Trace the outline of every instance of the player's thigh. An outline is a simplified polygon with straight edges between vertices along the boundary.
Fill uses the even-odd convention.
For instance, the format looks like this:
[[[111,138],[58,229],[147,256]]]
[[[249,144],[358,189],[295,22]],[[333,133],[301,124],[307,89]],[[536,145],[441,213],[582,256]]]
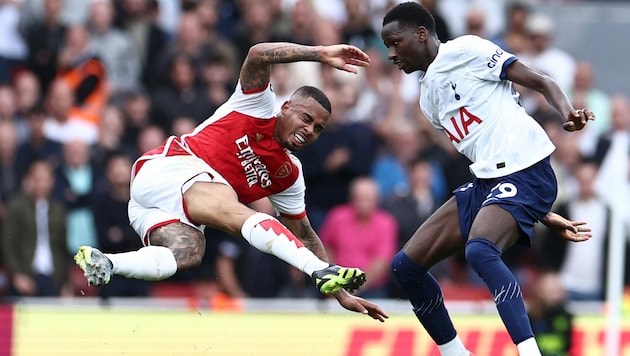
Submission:
[[[459,226],[457,203],[455,197],[452,197],[422,224],[402,249],[412,260],[426,268],[429,268],[445,258],[462,251],[465,245]]]
[[[243,204],[239,202],[235,191],[228,185],[222,183],[200,182],[195,182],[184,194],[184,202],[187,214],[196,223],[220,229],[229,233],[235,236],[241,236],[240,230],[246,219],[253,215],[256,212]]]
[[[490,204],[481,208],[473,221],[468,238],[484,238],[493,242],[503,251],[515,244],[521,236],[521,231],[516,220],[511,213],[504,209],[498,204]]]

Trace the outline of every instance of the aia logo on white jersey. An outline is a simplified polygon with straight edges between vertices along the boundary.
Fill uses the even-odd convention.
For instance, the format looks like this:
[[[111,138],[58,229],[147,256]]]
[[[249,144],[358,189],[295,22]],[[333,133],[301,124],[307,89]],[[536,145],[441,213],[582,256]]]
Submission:
[[[255,153],[253,149],[249,144],[249,139],[247,135],[245,135],[240,138],[236,139],[235,143],[238,149],[236,155],[239,159],[242,167],[243,167],[246,179],[249,187],[259,184],[263,188],[268,188],[272,183],[267,166],[261,161],[259,156]]]

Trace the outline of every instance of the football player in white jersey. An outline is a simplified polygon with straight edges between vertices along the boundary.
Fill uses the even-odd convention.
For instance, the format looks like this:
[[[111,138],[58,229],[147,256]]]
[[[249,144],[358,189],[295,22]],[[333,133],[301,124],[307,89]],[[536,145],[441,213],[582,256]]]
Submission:
[[[580,130],[594,116],[586,109],[575,110],[565,95],[552,79],[520,63],[516,57],[488,41],[475,36],[464,36],[441,44],[436,35],[434,19],[426,9],[416,2],[406,2],[393,7],[384,17],[381,37],[388,50],[388,58],[405,73],[420,72],[420,106],[427,119],[438,129],[442,130],[458,150],[472,161],[470,168],[475,177],[473,181],[455,190],[455,195],[423,223],[391,263],[395,279],[408,296],[418,319],[436,343],[442,355],[470,355],[457,334],[444,305],[442,291],[428,269],[440,260],[463,251],[467,261],[486,283],[502,319],[520,355],[540,355],[525,308],[519,284],[501,258],[502,252],[517,243],[531,244],[533,225],[539,221],[560,233],[562,237],[574,241],[590,239],[590,230],[581,222],[569,221],[550,211],[557,194],[557,182],[548,158],[555,148],[540,125],[531,118],[519,104],[518,97],[512,86],[513,82],[540,92],[565,120],[563,127],[569,131]]]
[[[304,201],[305,187],[300,163],[291,152],[313,143],[326,127],[331,110],[329,99],[319,89],[308,86],[298,88],[287,102],[283,104],[279,113],[275,113],[275,95],[270,84],[271,64],[301,61],[316,61],[344,71],[356,73],[356,66],[368,66],[370,57],[358,48],[350,45],[306,46],[290,43],[260,43],[251,47],[243,65],[235,93],[210,117],[191,132],[180,137],[170,136],[162,146],[144,154],[134,163],[129,210],[130,222],[145,245],[137,251],[106,255],[91,246],[82,246],[75,256],[76,263],[84,272],[89,284],[97,286],[107,284],[113,274],[144,280],[161,280],[172,276],[176,271],[194,268],[200,264],[205,250],[204,227],[210,226],[244,238],[253,246],[264,252],[274,255],[309,275],[323,294],[333,294],[344,308],[384,321],[388,315],[376,305],[349,293],[359,288],[365,280],[365,274],[360,269],[329,265],[322,243],[307,219]],[[267,196],[281,217],[282,223],[273,216],[250,209],[246,204]]]

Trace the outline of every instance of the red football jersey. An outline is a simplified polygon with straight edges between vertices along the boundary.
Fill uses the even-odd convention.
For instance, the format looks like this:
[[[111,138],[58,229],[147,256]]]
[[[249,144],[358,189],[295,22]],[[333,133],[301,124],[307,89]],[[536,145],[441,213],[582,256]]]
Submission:
[[[217,109],[213,115],[199,125],[192,131],[175,140],[176,145],[170,145],[167,155],[187,154],[188,151],[200,158],[225,178],[236,192],[241,203],[249,203],[267,196],[280,212],[291,215],[301,214],[304,210],[304,181],[298,159],[273,139],[274,130],[276,119],[274,114],[275,97],[271,85],[256,91],[243,92],[239,83],[235,92],[226,103]],[[150,151],[145,156],[156,152]]]

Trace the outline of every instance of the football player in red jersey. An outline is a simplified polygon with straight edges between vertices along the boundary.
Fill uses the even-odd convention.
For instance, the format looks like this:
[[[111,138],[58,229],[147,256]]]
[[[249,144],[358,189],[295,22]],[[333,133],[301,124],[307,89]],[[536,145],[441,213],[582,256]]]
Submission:
[[[379,306],[347,293],[359,288],[365,280],[365,274],[360,269],[330,265],[319,237],[309,223],[304,202],[305,187],[300,161],[290,152],[314,143],[325,128],[331,112],[330,102],[323,92],[311,86],[298,88],[278,113],[274,113],[275,95],[270,84],[271,64],[304,61],[316,61],[344,71],[356,73],[356,66],[368,66],[370,57],[358,48],[350,45],[306,46],[290,43],[259,43],[251,48],[243,64],[235,92],[215,113],[189,133],[178,137],[169,137],[162,146],[144,154],[134,164],[129,207],[130,222],[143,241],[144,247],[136,251],[114,254],[103,253],[94,247],[82,246],[75,256],[75,261],[84,272],[89,284],[98,286],[107,284],[113,274],[144,280],[161,280],[172,276],[176,271],[194,268],[201,263],[206,244],[203,232],[205,226],[210,226],[244,238],[253,246],[264,252],[272,254],[309,275],[323,294],[333,294],[344,308],[367,315],[382,322],[388,316]],[[246,204],[267,196],[280,216],[280,221],[271,215],[253,211]]]

